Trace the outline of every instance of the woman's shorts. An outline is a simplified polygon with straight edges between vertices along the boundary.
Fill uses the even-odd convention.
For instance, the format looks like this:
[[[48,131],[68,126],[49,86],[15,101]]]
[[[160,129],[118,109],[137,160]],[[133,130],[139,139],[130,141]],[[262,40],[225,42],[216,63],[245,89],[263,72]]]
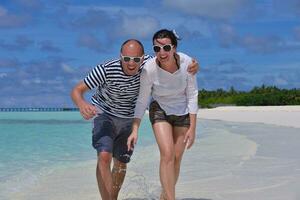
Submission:
[[[152,101],[154,102],[151,102],[149,110],[149,117],[152,124],[159,122],[165,121],[172,125],[173,126],[185,127],[189,127],[190,125],[190,121],[189,114],[184,115],[180,116],[174,115],[166,115],[165,111],[161,108],[157,101]]]

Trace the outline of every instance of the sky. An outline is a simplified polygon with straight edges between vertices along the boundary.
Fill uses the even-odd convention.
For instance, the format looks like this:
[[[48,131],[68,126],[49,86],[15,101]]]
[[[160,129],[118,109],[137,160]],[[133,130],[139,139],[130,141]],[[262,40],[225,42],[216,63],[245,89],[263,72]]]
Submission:
[[[237,90],[248,91],[256,86],[269,85],[287,89],[300,88],[300,0],[294,0],[159,0],[122,0],[118,1],[100,0],[0,0],[0,107],[74,107],[70,97],[70,91],[75,84],[82,80],[93,67],[106,61],[119,57],[121,44],[127,39],[132,38],[138,39],[144,44],[146,53],[153,55],[152,46],[152,37],[155,32],[163,28],[175,30],[181,39],[178,44],[177,51],[183,52],[196,59],[200,64],[200,70],[197,75],[199,89],[214,90],[220,88],[227,90],[232,86]],[[92,93],[85,96],[88,100]]]

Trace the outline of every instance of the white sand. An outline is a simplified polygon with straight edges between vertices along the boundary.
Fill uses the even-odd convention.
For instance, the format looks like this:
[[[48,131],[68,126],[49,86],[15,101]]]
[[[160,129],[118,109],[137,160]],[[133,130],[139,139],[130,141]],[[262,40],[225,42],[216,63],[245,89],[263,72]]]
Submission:
[[[227,121],[240,122],[249,122],[262,123],[282,126],[286,126],[291,127],[300,128],[300,106],[262,106],[240,107],[235,107],[230,106],[226,107],[220,107],[212,109],[200,109],[198,112],[198,118],[203,119],[210,119]]]

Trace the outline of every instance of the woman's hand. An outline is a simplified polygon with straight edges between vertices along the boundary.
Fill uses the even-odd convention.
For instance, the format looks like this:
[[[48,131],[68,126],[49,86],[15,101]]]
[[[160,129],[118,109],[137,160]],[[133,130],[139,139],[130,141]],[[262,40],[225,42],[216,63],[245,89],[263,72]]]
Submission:
[[[195,132],[196,132],[195,128],[189,128],[185,135],[184,142],[185,144],[186,142],[186,149],[192,148],[191,147],[193,144],[195,140]]]

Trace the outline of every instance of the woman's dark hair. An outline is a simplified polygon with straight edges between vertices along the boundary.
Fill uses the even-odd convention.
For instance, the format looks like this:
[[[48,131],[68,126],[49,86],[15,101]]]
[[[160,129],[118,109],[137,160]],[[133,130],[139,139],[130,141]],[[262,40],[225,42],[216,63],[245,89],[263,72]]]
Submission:
[[[171,41],[172,45],[174,45],[176,49],[177,45],[177,40],[179,40],[178,36],[175,35],[174,32],[166,29],[162,29],[158,31],[153,35],[153,37],[152,42],[153,40],[153,44],[154,46],[154,41],[158,39],[167,38],[169,38]]]

